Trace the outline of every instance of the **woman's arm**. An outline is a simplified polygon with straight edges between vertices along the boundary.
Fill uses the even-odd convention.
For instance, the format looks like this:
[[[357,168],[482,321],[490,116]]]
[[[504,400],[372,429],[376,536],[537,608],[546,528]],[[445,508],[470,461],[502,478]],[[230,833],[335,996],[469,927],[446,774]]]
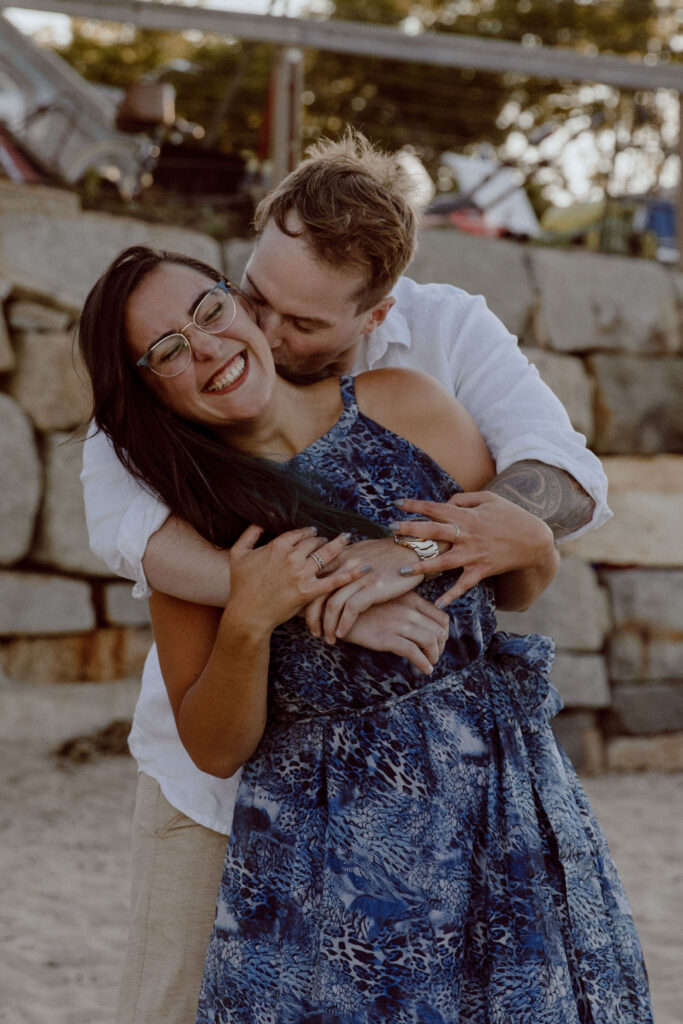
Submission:
[[[253,547],[262,531],[252,525],[230,549],[231,586],[230,597],[223,612],[155,592],[149,602],[161,667],[180,738],[193,761],[202,771],[221,777],[229,777],[254,753],[265,727],[267,708],[267,686],[271,632],[275,627],[293,616],[312,599],[360,577],[367,567],[343,568],[321,579],[317,575],[317,566],[310,556],[314,552],[330,563],[348,542],[345,534],[324,544],[311,528],[290,531],[260,548]]]

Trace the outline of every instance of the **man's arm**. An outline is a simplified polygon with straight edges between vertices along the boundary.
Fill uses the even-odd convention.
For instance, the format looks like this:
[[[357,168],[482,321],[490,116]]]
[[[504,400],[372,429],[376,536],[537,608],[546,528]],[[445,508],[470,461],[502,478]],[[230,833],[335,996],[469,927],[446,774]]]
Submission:
[[[218,549],[198,534],[188,523],[172,515],[157,532],[149,538],[142,562],[146,579],[154,590],[192,602],[213,607],[224,608],[230,593],[230,562],[228,550]]]
[[[482,299],[448,286],[419,286],[404,282],[399,290],[398,309],[411,333],[411,360],[444,373],[430,359],[436,337],[449,369],[447,374],[454,393],[473,416],[495,460],[497,475],[479,492],[454,494],[447,505],[437,506],[406,500],[405,511],[431,517],[435,529],[425,533],[452,545],[450,552],[434,560],[434,569],[464,569],[457,585],[442,596],[449,602],[484,578],[512,572],[537,563],[547,545],[549,530],[557,542],[603,523],[611,514],[606,503],[607,481],[599,461],[586,447],[585,438],[573,429],[563,406],[520,351],[517,342]]]
[[[83,446],[83,461],[81,477],[90,547],[116,575],[135,581],[134,596],[146,597],[150,593],[142,566],[142,560],[149,537],[162,527],[169,514],[169,510],[128,473],[117,457],[112,444],[105,434],[92,425]]]
[[[552,527],[556,541],[600,525],[612,515],[606,503],[607,481],[599,460],[586,446],[586,438],[574,429],[561,403],[518,347],[517,340],[488,308],[483,298],[471,296],[456,289],[445,289],[442,294],[438,327],[440,342],[448,357],[453,392],[474,418],[485,439],[495,461],[498,476],[486,487],[538,515]]]
[[[531,460],[525,460],[507,467],[483,488],[506,499],[543,520],[551,529],[556,541],[565,537],[591,521],[595,507],[595,502],[569,473],[554,466]],[[459,504],[457,496],[452,503]]]

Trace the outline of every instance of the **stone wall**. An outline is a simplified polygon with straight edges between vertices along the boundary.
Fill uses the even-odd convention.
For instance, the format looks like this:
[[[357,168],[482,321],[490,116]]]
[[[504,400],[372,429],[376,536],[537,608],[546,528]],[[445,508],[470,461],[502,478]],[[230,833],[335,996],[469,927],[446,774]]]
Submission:
[[[551,633],[558,649],[553,678],[566,703],[556,727],[575,761],[587,769],[645,767],[683,768],[683,626],[680,595],[683,585],[683,406],[680,400],[683,377],[683,274],[651,262],[529,247],[434,228],[425,231],[410,274],[420,281],[445,281],[485,295],[491,307],[520,339],[523,349],[565,405],[574,424],[605,462],[614,518],[603,527],[563,546],[562,566],[553,585],[528,613],[500,615],[502,628]],[[121,248],[137,242],[150,242],[196,254],[238,280],[251,247],[247,240],[221,244],[196,232],[81,211],[71,193],[0,184],[0,508],[0,721],[5,735],[44,735],[54,741],[131,714],[150,637],[146,605],[131,598],[129,585],[115,580],[88,549],[79,480],[81,445],[70,434],[88,412],[88,390],[73,347],[75,319],[91,282]]]

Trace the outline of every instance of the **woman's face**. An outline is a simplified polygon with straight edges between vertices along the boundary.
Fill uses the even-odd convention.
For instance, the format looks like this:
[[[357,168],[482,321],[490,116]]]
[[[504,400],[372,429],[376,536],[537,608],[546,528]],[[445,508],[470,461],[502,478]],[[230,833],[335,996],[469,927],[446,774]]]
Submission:
[[[169,408],[186,419],[216,427],[246,424],[259,418],[267,408],[272,396],[275,379],[274,365],[268,342],[239,297],[235,296],[236,314],[230,326],[220,334],[205,333],[192,324],[187,328],[199,301],[217,283],[189,266],[164,262],[149,273],[128,298],[125,313],[125,324],[131,354],[136,362],[164,335],[183,331],[190,343],[192,357],[187,367],[174,377],[159,376],[143,365],[135,371],[144,374],[148,385]]]

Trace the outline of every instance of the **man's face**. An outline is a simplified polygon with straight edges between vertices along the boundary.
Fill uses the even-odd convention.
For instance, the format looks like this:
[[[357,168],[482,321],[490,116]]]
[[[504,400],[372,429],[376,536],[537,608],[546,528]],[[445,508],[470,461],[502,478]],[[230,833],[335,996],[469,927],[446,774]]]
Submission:
[[[261,235],[246,267],[241,285],[255,304],[258,322],[269,342],[278,371],[289,379],[305,382],[349,372],[353,367],[360,347],[375,327],[384,320],[394,300],[386,297],[370,310],[358,314],[355,297],[362,283],[361,276],[320,263],[309,250],[301,237],[292,237],[282,232],[271,219]],[[287,225],[297,231],[300,226],[298,217],[291,213]]]

